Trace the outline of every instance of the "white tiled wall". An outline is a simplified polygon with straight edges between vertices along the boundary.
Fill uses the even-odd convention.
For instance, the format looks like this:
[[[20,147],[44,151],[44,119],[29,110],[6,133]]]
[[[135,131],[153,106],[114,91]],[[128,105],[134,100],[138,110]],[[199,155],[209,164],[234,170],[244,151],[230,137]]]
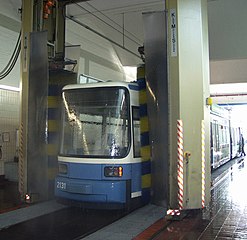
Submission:
[[[20,94],[19,92],[2,89],[0,89],[0,146],[2,146],[2,157],[0,160],[0,175],[4,175],[4,162],[13,162],[16,155],[16,140],[17,142],[16,136],[16,132],[19,127],[19,118],[20,98]]]

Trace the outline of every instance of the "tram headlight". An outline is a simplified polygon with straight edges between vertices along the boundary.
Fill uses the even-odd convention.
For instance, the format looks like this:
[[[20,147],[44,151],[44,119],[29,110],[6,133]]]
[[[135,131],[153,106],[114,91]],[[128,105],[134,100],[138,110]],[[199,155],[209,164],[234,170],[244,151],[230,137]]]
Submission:
[[[104,176],[107,177],[122,177],[123,175],[123,167],[119,166],[108,166],[104,168]]]
[[[59,163],[58,166],[59,173],[63,174],[67,174],[68,170],[68,168],[66,164]]]

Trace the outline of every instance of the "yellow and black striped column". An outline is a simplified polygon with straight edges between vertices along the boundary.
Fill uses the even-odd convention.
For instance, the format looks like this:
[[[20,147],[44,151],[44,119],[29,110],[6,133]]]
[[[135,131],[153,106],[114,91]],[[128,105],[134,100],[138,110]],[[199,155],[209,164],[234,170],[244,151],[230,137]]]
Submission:
[[[54,180],[57,173],[57,161],[59,142],[59,136],[61,116],[60,112],[61,92],[62,87],[58,84],[54,83],[49,83],[48,96],[48,119],[47,138],[48,136],[47,151],[48,165],[47,169],[48,183],[48,195],[53,197],[54,193]]]
[[[69,72],[50,72],[49,80],[48,95],[48,104],[47,137],[47,153],[48,165],[47,169],[48,183],[48,194],[50,198],[54,196],[54,181],[58,171],[58,158],[60,141],[61,119],[61,111],[62,93],[62,89],[65,85],[69,84],[73,84],[77,83],[77,73]]]
[[[145,66],[143,65],[137,68],[137,82],[139,86],[139,92],[140,114],[140,120],[141,142],[141,147],[142,169],[142,194],[143,202],[150,201],[151,179],[151,151],[149,139],[149,126],[148,122],[147,103],[146,87],[145,72]]]

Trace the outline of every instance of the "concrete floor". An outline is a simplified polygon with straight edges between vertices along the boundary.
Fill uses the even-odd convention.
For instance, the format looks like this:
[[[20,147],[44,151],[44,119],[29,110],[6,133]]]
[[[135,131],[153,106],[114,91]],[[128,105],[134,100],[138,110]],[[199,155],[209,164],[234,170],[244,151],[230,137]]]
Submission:
[[[0,182],[0,213],[2,213],[14,210],[24,206],[24,205],[25,204],[21,203],[18,190],[18,183],[16,182],[11,182],[4,179],[1,179]]]

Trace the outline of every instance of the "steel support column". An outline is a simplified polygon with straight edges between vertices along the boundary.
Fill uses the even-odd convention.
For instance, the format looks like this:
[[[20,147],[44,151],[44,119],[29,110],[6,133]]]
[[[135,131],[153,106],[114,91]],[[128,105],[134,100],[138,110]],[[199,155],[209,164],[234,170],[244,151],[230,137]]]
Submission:
[[[152,12],[150,13],[145,13],[143,17],[144,23],[144,34],[145,42],[144,40],[145,61],[146,67],[145,65],[147,92],[147,105],[149,124],[150,127],[149,136],[151,148],[151,168],[152,190],[152,202],[157,205],[167,208],[168,206],[168,162],[169,158],[168,145],[168,93],[167,63],[166,40],[167,42],[166,16],[166,12]]]
[[[47,44],[47,32],[33,32],[33,6],[34,2],[31,0],[23,0],[22,5],[22,40],[21,63],[21,102],[20,145],[19,178],[19,190],[23,200],[25,195],[30,193],[38,199],[43,200],[48,198],[47,181],[47,156],[46,152],[47,136],[47,106],[48,84],[48,67]]]
[[[30,44],[29,34],[33,31],[33,9],[29,6],[33,6],[33,0],[22,0],[22,28],[21,51],[21,77],[20,81],[21,91],[21,104],[20,127],[20,136],[19,171],[19,192],[24,199],[24,194],[27,193],[27,138],[28,130],[27,132],[28,122],[28,116],[29,84],[29,70],[28,72],[29,64],[29,60],[30,48],[28,47]]]
[[[34,0],[22,0],[22,40],[21,63],[21,102],[20,145],[19,178],[19,191],[23,200],[26,193],[32,197],[31,201],[35,201],[46,200],[54,197],[54,180],[57,170],[57,158],[59,139],[60,107],[59,109],[61,89],[66,84],[77,82],[77,74],[63,70],[64,64],[64,40],[65,20],[62,16],[65,1],[58,1],[56,14],[57,20],[55,25],[55,19],[43,19],[43,1],[39,0],[34,4]],[[55,68],[48,73],[48,57],[47,40],[50,40],[49,44],[57,43],[55,50],[59,59],[58,65],[55,58],[52,66]],[[56,37],[61,39],[54,39],[52,33],[59,31],[60,28],[60,32],[56,34]],[[42,31],[45,27],[46,31]]]

